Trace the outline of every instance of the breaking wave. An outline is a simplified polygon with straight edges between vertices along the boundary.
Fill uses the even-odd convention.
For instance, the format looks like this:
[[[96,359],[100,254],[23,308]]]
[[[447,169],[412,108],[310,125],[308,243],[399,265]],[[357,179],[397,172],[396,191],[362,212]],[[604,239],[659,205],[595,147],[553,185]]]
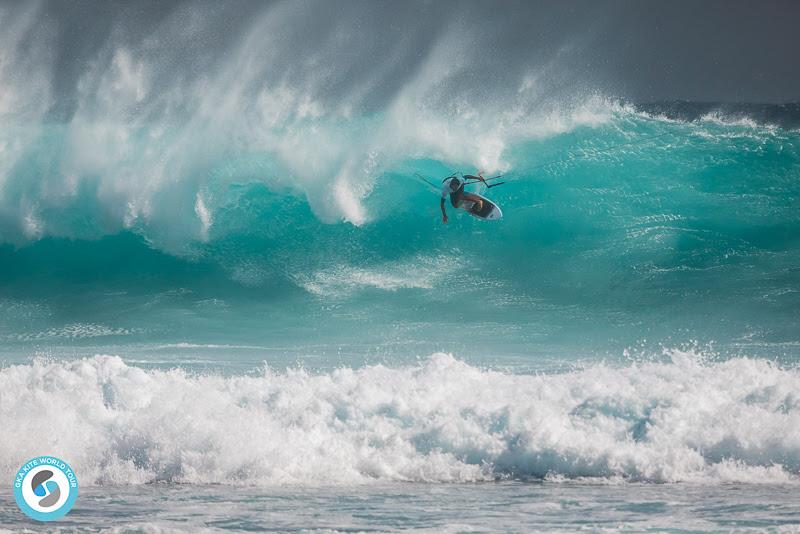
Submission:
[[[443,353],[435,354],[414,366],[395,368],[374,366],[315,374],[299,369],[244,376],[192,375],[180,370],[149,370],[128,366],[118,357],[98,356],[66,363],[39,361],[0,370],[0,424],[12,439],[2,441],[0,474],[8,479],[18,465],[37,450],[68,459],[84,484],[139,484],[157,481],[268,485],[352,484],[379,481],[469,482],[509,478],[584,479],[607,483],[628,481],[717,483],[730,481],[800,483],[800,376],[796,368],[782,368],[766,361],[742,358],[721,362],[706,361],[700,352],[667,351],[664,356],[618,368],[599,364],[561,374],[515,375],[474,367]]]

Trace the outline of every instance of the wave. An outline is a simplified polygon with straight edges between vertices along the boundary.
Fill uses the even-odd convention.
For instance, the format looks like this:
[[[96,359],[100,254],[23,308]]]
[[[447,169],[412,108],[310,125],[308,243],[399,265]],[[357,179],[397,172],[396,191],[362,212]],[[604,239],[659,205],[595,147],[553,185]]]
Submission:
[[[514,375],[471,366],[446,354],[435,354],[415,366],[394,368],[379,365],[314,374],[300,369],[230,377],[190,374],[182,370],[149,370],[128,366],[119,357],[100,356],[67,362],[42,361],[0,370],[0,424],[10,438],[0,444],[0,473],[8,478],[27,457],[46,452],[69,460],[83,484],[138,484],[156,482],[280,485],[350,484],[383,481],[468,482],[509,478],[567,480],[719,483],[728,482],[800,483],[800,375],[796,368],[782,368],[763,360],[740,358],[722,362],[707,361],[701,352],[667,351],[666,357],[615,368],[599,364],[561,374]]]
[[[796,134],[763,131],[773,118],[797,117],[796,106],[735,106],[676,103],[635,106],[590,86],[565,83],[558,61],[506,75],[502,84],[481,84],[464,75],[476,69],[466,52],[476,46],[454,21],[419,51],[404,41],[385,66],[361,73],[351,49],[354,44],[320,33],[326,46],[307,52],[301,65],[296,61],[297,37],[285,35],[287,26],[305,27],[308,6],[256,7],[240,33],[220,37],[212,51],[199,37],[215,29],[212,7],[178,6],[141,40],[127,40],[113,33],[86,62],[73,64],[69,87],[60,87],[52,35],[36,36],[47,6],[4,7],[2,48],[8,51],[0,72],[4,93],[0,106],[0,242],[22,245],[48,237],[90,239],[132,231],[157,249],[194,258],[204,247],[254,224],[283,228],[287,218],[313,217],[326,224],[345,222],[359,227],[381,221],[398,205],[419,199],[406,184],[416,171],[439,177],[453,170],[512,173],[523,182],[556,172],[590,171],[587,164],[601,164],[600,177],[625,167],[624,179],[640,179],[631,169],[660,159],[663,167],[682,163],[668,153],[689,144],[701,150],[684,155],[703,158],[706,166],[736,159],[735,148],[719,137],[744,125],[755,131],[751,149],[787,150],[787,164],[796,164]],[[688,127],[656,117],[690,120],[707,117]],[[255,202],[249,196],[258,188],[268,201]],[[567,159],[568,163],[539,170],[540,164]],[[370,34],[375,46],[389,46],[384,37]],[[341,78],[345,72],[359,72],[348,84]],[[124,36],[124,20],[114,20],[118,32]],[[625,148],[607,155],[606,149],[622,144]],[[530,205],[528,190],[516,195]],[[336,18],[344,29],[353,22]],[[198,25],[187,32],[187,18]],[[698,165],[681,171],[702,172]],[[200,70],[201,56],[210,63]]]
[[[601,351],[599,341],[613,339],[616,352],[647,338],[671,344],[749,339],[748,356],[767,346],[770,358],[796,352],[800,218],[795,201],[800,195],[800,139],[796,107],[676,103],[640,105],[574,79],[564,65],[571,48],[545,53],[513,69],[488,57],[479,39],[489,35],[442,7],[426,4],[430,17],[398,9],[407,26],[381,25],[379,32],[360,31],[385,16],[385,6],[345,6],[330,13],[326,3],[225,6],[177,4],[145,24],[137,10],[108,12],[108,34],[91,34],[72,60],[58,54],[59,36],[45,21],[81,12],[33,3],[0,7],[0,87],[0,313],[0,339],[12,345],[119,343],[265,346],[288,329],[263,324],[297,325],[309,317],[339,334],[372,329],[377,345],[386,340],[389,325],[415,325],[409,344],[436,337],[444,311],[455,339],[475,331],[516,333],[510,344],[528,354],[533,339]],[[506,184],[485,193],[503,208],[504,219],[489,224],[459,212],[442,226],[438,193],[414,176],[418,172],[436,183],[453,171],[474,172],[504,173]],[[312,28],[308,11],[329,13],[332,25]],[[227,20],[241,32],[220,31],[217,20]]]
[[[280,321],[303,317],[363,319],[364,324],[337,325],[336,332],[373,328],[378,345],[391,324],[418,324],[415,336],[430,336],[443,311],[461,338],[483,318],[518,334],[513,344],[529,352],[532,338],[600,350],[612,338],[616,353],[647,338],[667,345],[716,341],[741,356],[739,340],[748,335],[753,344],[746,354],[792,359],[796,354],[798,302],[796,266],[800,260],[800,215],[793,202],[800,194],[800,134],[784,128],[700,117],[686,123],[599,99],[565,112],[577,114],[562,132],[558,120],[545,136],[522,132],[526,121],[519,119],[517,133],[504,138],[500,158],[508,165],[505,185],[484,192],[503,208],[504,218],[492,225],[456,212],[447,226],[441,223],[438,192],[413,176],[417,171],[436,181],[454,170],[470,171],[479,162],[471,157],[442,159],[441,144],[405,154],[386,137],[387,152],[368,153],[356,174],[366,178],[360,193],[348,197],[331,179],[313,193],[270,152],[225,153],[158,184],[132,179],[121,189],[114,185],[116,164],[99,173],[53,174],[43,183],[35,157],[19,168],[0,194],[0,239],[17,244],[0,245],[0,277],[7,301],[22,312],[0,319],[0,338],[15,343],[123,339],[131,342],[266,345],[271,331],[236,315],[254,303],[283,310]],[[132,142],[141,153],[162,148],[190,161],[191,154],[152,137],[145,128]],[[127,194],[149,201],[148,215],[126,220]],[[343,210],[332,220],[317,210],[317,202],[361,214],[359,223],[346,222]],[[238,331],[238,339],[206,337],[207,325],[220,320],[230,325],[220,335]],[[178,336],[164,328],[180,309],[187,328]],[[354,124],[348,125],[339,140],[358,138]],[[102,316],[92,313],[91,299],[112,312]],[[77,305],[85,302],[83,316],[65,319]],[[482,314],[469,313],[465,303],[480,303]],[[55,194],[67,183],[76,184],[72,194]],[[49,141],[65,135],[61,125]],[[105,195],[111,190],[123,195],[115,200]],[[25,237],[28,222],[38,230]],[[234,326],[243,319],[252,328]]]
[[[358,69],[351,46],[333,37],[298,65],[296,36],[286,34],[285,27],[308,25],[306,6],[274,6],[260,10],[236,37],[221,37],[214,51],[197,42],[205,31],[214,31],[214,8],[179,6],[143,41],[109,38],[90,60],[73,66],[72,87],[60,87],[53,35],[32,39],[47,8],[33,4],[25,8],[5,8],[3,48],[9,51],[0,71],[4,94],[0,109],[4,122],[0,136],[0,241],[21,244],[47,237],[92,238],[128,230],[144,235],[152,245],[175,254],[190,254],[189,246],[218,237],[220,213],[239,201],[240,184],[261,184],[284,203],[295,197],[307,202],[314,216],[327,223],[343,222],[361,226],[375,219],[365,201],[385,176],[408,159],[432,159],[446,164],[477,165],[489,172],[508,168],[505,151],[517,139],[539,137],[609,120],[611,103],[587,90],[581,95],[542,96],[542,88],[529,77],[491,101],[458,78],[473,67],[464,58],[463,34],[454,28],[428,44],[409,75],[376,105],[368,97],[417,52],[412,45],[386,55],[392,60],[331,95],[331,86],[346,85],[340,73]],[[209,69],[198,68],[199,47],[205,51]],[[186,17],[196,21],[198,27],[186,32]],[[376,33],[376,46],[388,46],[384,38]],[[318,66],[332,63],[338,66],[333,72]]]
[[[696,239],[726,237],[725,248],[740,248],[742,235],[768,241],[770,220],[781,237],[799,222],[781,199],[797,194],[798,133],[708,111],[691,123],[677,122],[602,98],[591,98],[564,108],[529,109],[512,119],[501,119],[492,131],[499,136],[482,149],[473,131],[486,131],[478,124],[450,124],[445,115],[429,137],[421,125],[437,116],[414,117],[416,127],[401,128],[393,122],[411,120],[407,111],[351,120],[345,125],[325,116],[312,124],[298,122],[275,138],[302,138],[303,150],[291,151],[292,164],[269,142],[205,149],[211,132],[190,124],[178,125],[186,131],[166,133],[167,125],[139,125],[119,136],[124,147],[118,152],[74,133],[76,128],[95,128],[95,123],[37,126],[41,131],[31,144],[0,152],[6,170],[0,182],[0,243],[29,244],[48,238],[94,240],[127,232],[138,236],[151,247],[185,259],[209,259],[223,265],[231,277],[245,285],[259,285],[270,278],[260,257],[249,253],[266,248],[277,255],[312,244],[331,255],[340,241],[366,241],[376,230],[393,239],[404,233],[427,231],[437,215],[436,201],[427,185],[413,177],[418,171],[436,180],[455,169],[471,173],[475,168],[506,173],[506,185],[490,192],[503,206],[509,222],[492,228],[507,236],[547,235],[558,224],[567,234],[592,228],[607,233],[619,231],[618,244],[625,248],[656,239],[674,240],[682,232],[703,232]],[[336,146],[326,144],[310,131],[330,128]],[[19,125],[4,129],[8,138],[16,136]],[[320,166],[315,158],[328,154],[330,160]],[[410,262],[420,251],[406,250]]]
[[[5,148],[0,155],[0,241],[22,244],[48,237],[92,239],[125,231],[141,234],[155,247],[179,255],[191,255],[193,250],[230,232],[222,219],[247,201],[246,193],[259,185],[274,201],[285,205],[301,201],[311,209],[308,215],[328,224],[342,221],[359,227],[379,219],[382,214],[369,207],[378,190],[388,188],[407,195],[407,191],[391,184],[398,173],[413,181],[412,169],[442,173],[449,166],[497,172],[514,168],[507,156],[512,145],[607,122],[616,112],[616,104],[592,99],[574,108],[552,108],[496,119],[493,109],[481,110],[482,117],[453,118],[447,109],[436,114],[402,105],[371,117],[347,119],[326,116],[310,120],[296,117],[281,125],[251,124],[244,110],[219,121],[209,119],[200,127],[190,119],[141,124],[125,118],[75,119],[66,124],[44,122],[32,125],[11,121],[1,133]],[[271,224],[280,224],[285,208],[260,214]],[[22,132],[36,130],[26,142]]]

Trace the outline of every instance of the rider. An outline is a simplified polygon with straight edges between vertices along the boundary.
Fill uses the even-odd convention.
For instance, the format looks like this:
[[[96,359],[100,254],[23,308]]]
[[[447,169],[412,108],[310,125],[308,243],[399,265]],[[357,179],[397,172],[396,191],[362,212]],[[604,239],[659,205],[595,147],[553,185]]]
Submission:
[[[442,220],[445,224],[449,221],[445,208],[445,199],[450,196],[451,203],[454,208],[459,208],[463,206],[464,201],[471,201],[475,211],[480,212],[483,207],[483,200],[479,196],[464,191],[465,180],[477,180],[486,183],[480,171],[477,176],[471,175],[464,175],[462,180],[455,176],[445,179],[442,186],[440,206],[442,213]],[[471,209],[468,206],[463,209]]]

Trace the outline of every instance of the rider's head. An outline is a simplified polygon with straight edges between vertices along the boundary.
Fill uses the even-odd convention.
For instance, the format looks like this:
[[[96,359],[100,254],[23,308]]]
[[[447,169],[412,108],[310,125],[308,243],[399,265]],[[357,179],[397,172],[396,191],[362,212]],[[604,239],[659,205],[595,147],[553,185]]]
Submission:
[[[460,188],[461,183],[458,177],[453,177],[450,182],[450,187],[452,191],[456,191]]]

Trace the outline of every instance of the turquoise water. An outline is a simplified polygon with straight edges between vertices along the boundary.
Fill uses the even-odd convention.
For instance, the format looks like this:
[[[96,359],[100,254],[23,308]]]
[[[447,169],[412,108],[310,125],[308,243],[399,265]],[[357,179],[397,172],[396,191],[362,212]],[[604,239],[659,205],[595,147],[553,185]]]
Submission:
[[[476,171],[457,159],[433,158],[441,148],[416,149],[429,157],[376,155],[371,145],[357,145],[365,160],[324,171],[308,179],[272,151],[226,151],[195,161],[195,147],[168,163],[139,160],[149,152],[162,153],[174,139],[154,141],[147,129],[129,134],[127,152],[108,164],[123,176],[86,174],[77,176],[61,169],[76,165],[68,149],[75,129],[46,125],[39,140],[20,156],[4,186],[0,254],[0,336],[7,359],[18,363],[38,353],[119,354],[154,364],[250,368],[264,361],[282,367],[299,364],[322,368],[378,361],[405,361],[443,350],[470,361],[530,370],[585,358],[618,359],[625,352],[651,354],[692,344],[719,355],[760,356],[793,363],[800,354],[798,273],[800,237],[800,134],[795,130],[711,114],[684,123],[602,101],[543,127],[483,143],[496,173],[507,172],[507,183],[486,193],[503,207],[505,218],[493,224],[457,215],[447,227],[440,222],[437,194],[413,175],[418,172],[437,182],[453,170]],[[371,131],[378,135],[385,117],[353,124],[327,126],[343,135],[351,130],[356,144]],[[174,166],[176,174],[150,183],[145,177]]]
[[[800,132],[792,125],[742,113],[686,109],[690,116],[592,98],[586,103],[521,120],[477,136],[456,127],[424,124],[410,134],[392,112],[357,118],[297,120],[256,144],[204,128],[150,123],[49,122],[4,130],[4,181],[0,183],[0,423],[16,435],[0,449],[0,472],[8,478],[27,457],[46,452],[69,460],[81,480],[81,496],[62,528],[278,530],[325,529],[586,530],[677,531],[789,528],[799,520],[790,496],[800,479]],[[438,195],[415,172],[437,182],[453,171],[473,173],[505,174],[506,184],[483,192],[503,207],[504,219],[489,223],[450,210],[450,224],[441,223]],[[21,515],[4,503],[0,525],[20,528]]]

